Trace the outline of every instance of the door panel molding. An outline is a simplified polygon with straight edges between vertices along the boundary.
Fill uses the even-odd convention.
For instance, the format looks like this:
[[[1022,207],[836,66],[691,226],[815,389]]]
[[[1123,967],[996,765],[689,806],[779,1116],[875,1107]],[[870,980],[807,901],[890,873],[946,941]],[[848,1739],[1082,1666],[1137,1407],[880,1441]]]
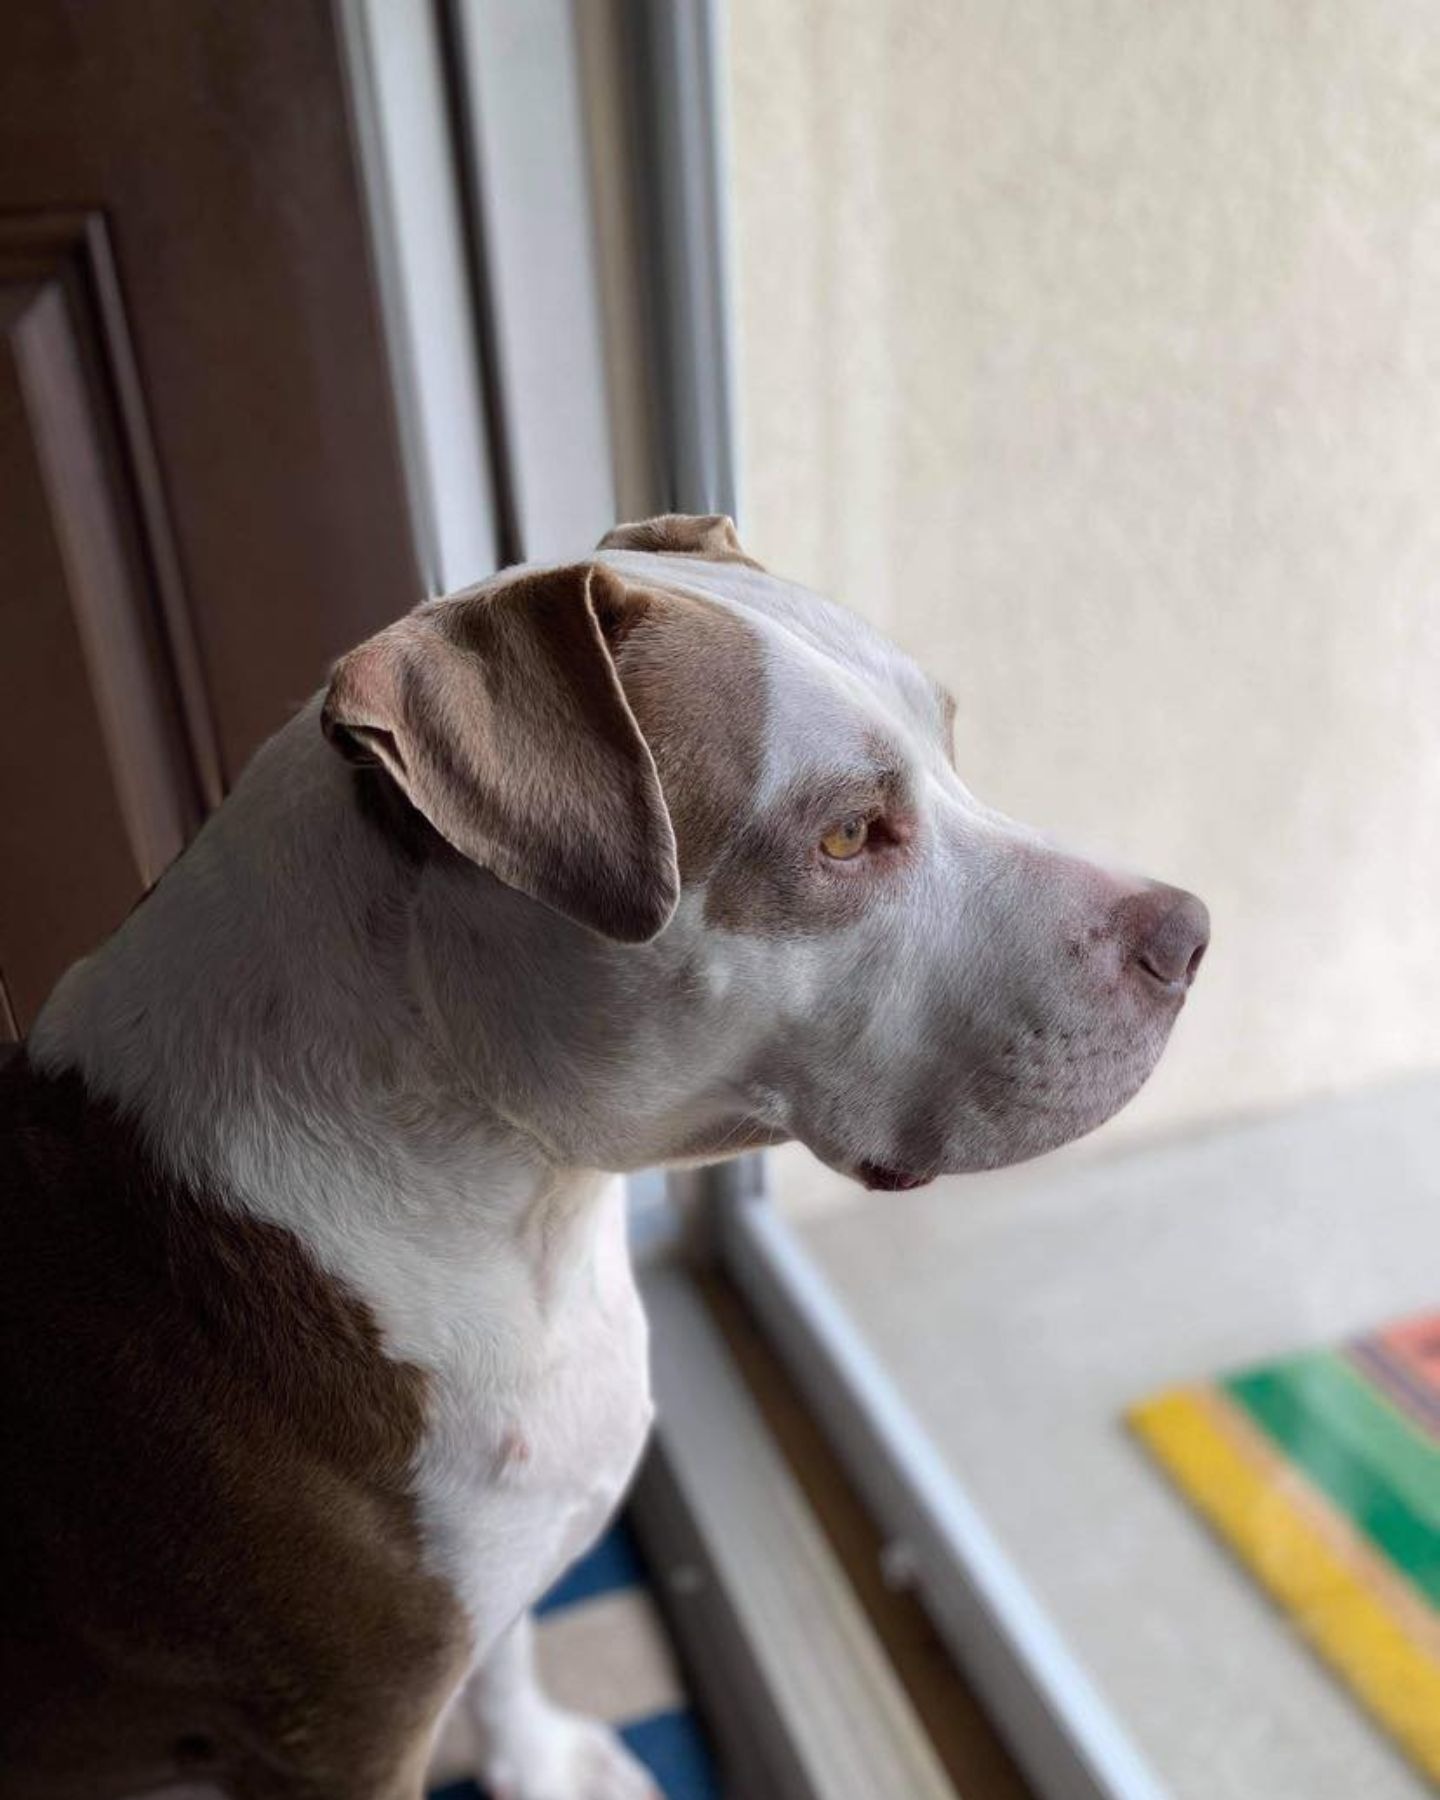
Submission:
[[[0,214],[0,534],[6,577],[0,596],[0,858],[7,875],[0,897],[0,951],[8,991],[0,1012],[0,1029],[26,1025],[76,950],[109,931],[179,851],[219,794],[219,768],[107,247],[103,223],[94,213]]]
[[[215,733],[104,218],[98,211],[0,212],[0,289],[39,283],[47,296],[30,325],[29,383],[37,443],[47,454],[47,485],[83,620],[106,641],[106,589],[123,582],[135,638],[144,643],[154,710],[151,734],[171,739],[163,755],[158,747],[144,753],[153,773],[148,795],[132,797],[138,840],[148,841],[155,827],[140,824],[161,806],[158,770],[168,763],[172,810],[180,822],[183,840],[224,795]],[[126,710],[104,665],[91,668],[98,699],[118,727]]]

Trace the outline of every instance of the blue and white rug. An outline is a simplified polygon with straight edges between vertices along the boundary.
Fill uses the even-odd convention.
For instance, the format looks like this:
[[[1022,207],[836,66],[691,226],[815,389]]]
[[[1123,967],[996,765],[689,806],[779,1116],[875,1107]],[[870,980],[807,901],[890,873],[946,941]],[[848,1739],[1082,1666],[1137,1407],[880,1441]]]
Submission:
[[[559,1704],[606,1720],[615,1726],[631,1750],[650,1769],[668,1800],[720,1800],[720,1790],[710,1750],[683,1688],[668,1637],[650,1591],[648,1577],[628,1528],[621,1521],[563,1578],[538,1609],[537,1654],[546,1692]],[[484,1800],[483,1791],[463,1773],[475,1766],[463,1719],[455,1718],[445,1732],[437,1755],[431,1800]]]

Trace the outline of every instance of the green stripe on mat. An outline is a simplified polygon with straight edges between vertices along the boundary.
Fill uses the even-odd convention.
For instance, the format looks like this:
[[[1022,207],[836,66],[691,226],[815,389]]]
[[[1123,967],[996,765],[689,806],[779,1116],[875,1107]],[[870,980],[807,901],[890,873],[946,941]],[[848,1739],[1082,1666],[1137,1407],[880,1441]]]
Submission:
[[[1271,1366],[1268,1372],[1289,1384],[1303,1409],[1321,1428],[1337,1436],[1418,1515],[1440,1530],[1440,1444],[1431,1440],[1389,1401],[1382,1390],[1344,1357],[1327,1351],[1299,1356]]]
[[[1302,1357],[1232,1377],[1220,1384],[1282,1451],[1433,1604],[1440,1604],[1440,1528],[1406,1496],[1416,1470],[1405,1462],[1403,1483],[1392,1479],[1391,1463],[1372,1464],[1364,1450],[1336,1427],[1340,1417],[1354,1430],[1359,1411],[1335,1383],[1314,1372],[1322,1357]],[[1339,1399],[1340,1414],[1331,1413],[1328,1403]]]

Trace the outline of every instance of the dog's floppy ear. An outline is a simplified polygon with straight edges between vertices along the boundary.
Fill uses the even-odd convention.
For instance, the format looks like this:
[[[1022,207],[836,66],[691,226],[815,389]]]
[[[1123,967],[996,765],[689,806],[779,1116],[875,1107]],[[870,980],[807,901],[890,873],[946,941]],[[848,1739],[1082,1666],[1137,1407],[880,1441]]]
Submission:
[[[599,565],[583,564],[521,577],[497,586],[426,604],[345,656],[336,666],[322,712],[323,729],[347,756],[382,764],[412,804],[453,847],[516,888],[613,940],[642,943],[662,931],[678,900],[679,880],[673,831],[653,759],[621,687],[611,651],[644,612],[648,598]]]
[[[673,513],[615,527],[601,540],[598,549],[635,550],[665,554],[686,554],[713,561],[737,561],[756,568],[761,566],[743,550],[733,521],[726,515],[697,516]]]

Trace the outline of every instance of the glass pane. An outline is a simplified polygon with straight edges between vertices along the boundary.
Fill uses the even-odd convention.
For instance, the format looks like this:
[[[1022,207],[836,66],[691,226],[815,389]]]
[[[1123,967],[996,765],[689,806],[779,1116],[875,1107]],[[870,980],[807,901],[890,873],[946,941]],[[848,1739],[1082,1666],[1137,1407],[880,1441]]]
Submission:
[[[1196,890],[1210,904],[1216,941],[1158,1070],[1134,1102],[1087,1140],[1023,1168],[872,1195],[797,1148],[775,1153],[776,1199],[1077,1656],[1168,1789],[1194,1800],[1379,1800],[1427,1791],[1417,1767],[1440,1740],[1396,1717],[1397,1667],[1329,1643],[1371,1705],[1327,1669],[1296,1628],[1284,1555],[1248,1545],[1271,1589],[1209,1530],[1125,1424],[1128,1408],[1179,1383],[1247,1432],[1210,1521],[1234,1532],[1246,1470],[1267,1457],[1286,1503],[1254,1501],[1299,1559],[1324,1549],[1420,1658],[1418,1680],[1440,1682],[1440,1452],[1420,1364],[1343,1345],[1440,1304],[1440,594],[1440,238],[1439,14],[1278,0],[1224,7],[1076,7],[1059,0],[809,6],[730,0],[728,45],[746,549],[768,567],[841,600],[894,637],[954,693],[959,774],[986,801],[1092,855]],[[1310,1450],[1226,1375],[1331,1345],[1321,1364],[1357,1401],[1294,1376],[1330,1449]]]

